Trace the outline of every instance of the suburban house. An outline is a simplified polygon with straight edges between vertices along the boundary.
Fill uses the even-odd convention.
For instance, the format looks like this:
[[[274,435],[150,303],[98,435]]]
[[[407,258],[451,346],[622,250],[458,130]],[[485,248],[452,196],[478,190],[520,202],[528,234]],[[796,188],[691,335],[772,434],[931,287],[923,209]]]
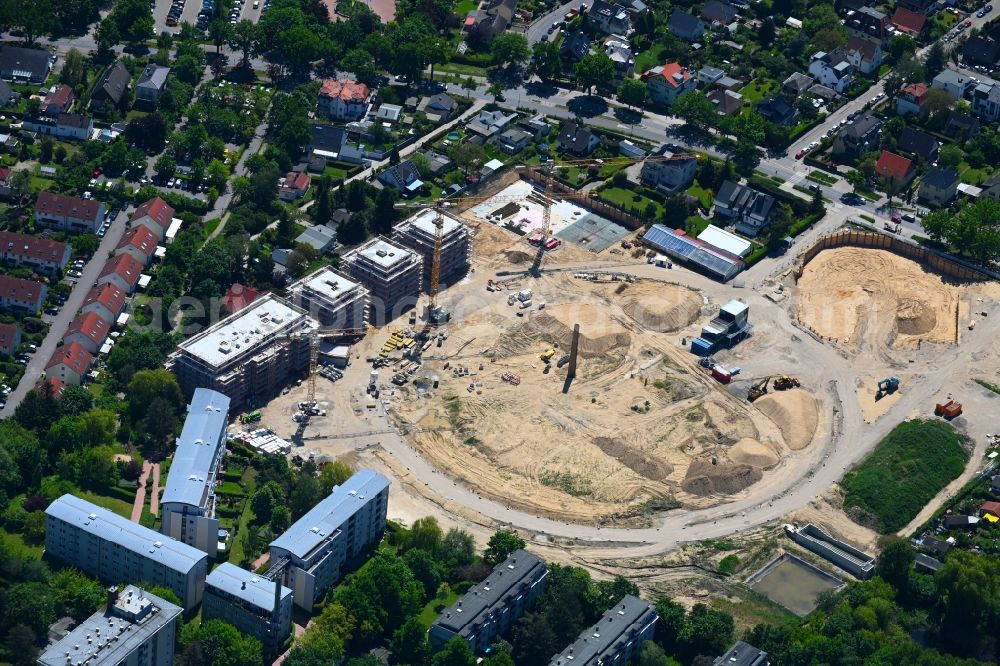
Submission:
[[[44,304],[47,292],[47,285],[43,282],[18,278],[6,275],[0,275],[0,307],[4,310],[33,314],[37,314]]]
[[[27,115],[23,118],[22,125],[23,130],[36,132],[43,135],[47,135],[59,138],[74,139],[82,141],[89,139],[93,131],[93,122],[90,117],[75,113],[63,113],[53,118],[44,116],[32,117]]]
[[[778,125],[788,125],[794,123],[798,116],[798,113],[794,106],[783,96],[778,95],[760,100],[757,104],[757,111],[767,120]]]
[[[574,123],[567,123],[559,135],[557,141],[559,148],[578,156],[585,156],[590,154],[599,144],[599,139],[587,126]]]
[[[994,84],[980,83],[973,89],[971,109],[972,113],[979,118],[987,122],[994,122],[1000,119],[1000,84]]]
[[[797,98],[810,88],[815,82],[814,78],[806,74],[798,72],[794,72],[782,83],[782,93],[789,95],[793,98]]]
[[[7,82],[0,80],[0,108],[4,108],[18,103],[21,97],[20,93],[13,90]]]
[[[436,151],[432,149],[428,149],[421,154],[427,161],[430,172],[433,176],[440,176],[453,170],[456,166],[453,160],[445,154]]]
[[[109,67],[91,95],[91,107],[104,108],[121,108],[123,102],[128,100],[126,94],[133,78],[122,62],[118,61]]]
[[[897,192],[906,188],[916,175],[916,170],[911,160],[883,149],[875,165],[875,169],[877,176],[889,183],[895,185]]]
[[[65,268],[71,258],[72,250],[71,245],[35,235],[4,231],[0,231],[0,259],[6,266],[26,267],[36,272],[51,275],[55,275]]]
[[[837,133],[832,146],[833,154],[838,155],[850,154],[855,155],[872,150],[878,145],[880,131],[882,126],[882,120],[870,113],[865,113],[848,124],[844,129]]]
[[[832,89],[841,94],[845,92],[852,83],[855,69],[843,48],[838,48],[828,53],[821,51],[814,53],[811,58],[808,72],[815,78],[816,82]]]
[[[1000,57],[1000,43],[992,39],[980,36],[974,36],[967,39],[962,49],[962,59],[968,65],[992,68]]]
[[[693,181],[698,165],[697,157],[689,156],[677,159],[656,161],[644,161],[640,174],[640,182],[645,185],[656,189],[668,194],[686,189]],[[663,153],[657,150],[658,154]]]
[[[146,67],[140,77],[136,86],[136,100],[154,106],[158,103],[159,99],[165,88],[170,69],[171,68],[158,65],[154,63],[150,63]]]
[[[532,134],[518,127],[506,129],[498,138],[497,141],[497,146],[504,152],[512,155],[518,153],[530,144],[533,138]]]
[[[582,30],[577,30],[564,37],[560,47],[560,54],[562,58],[571,62],[578,62],[589,53],[591,42],[590,38]]]
[[[932,88],[943,90],[949,93],[956,99],[963,99],[967,93],[973,86],[973,82],[970,76],[947,67],[934,77],[931,83]]]
[[[506,31],[512,22],[516,8],[516,0],[488,0],[485,6],[481,8],[476,17],[474,25],[469,30],[470,35],[483,42],[488,42]]]
[[[698,84],[707,87],[713,86],[718,81],[726,74],[724,70],[715,67],[705,66],[700,69],[697,73],[696,76]]]
[[[928,15],[933,12],[933,9],[937,0],[898,0],[897,6],[901,7],[923,14]]]
[[[290,171],[285,177],[279,188],[279,199],[286,201],[293,201],[304,197],[310,185],[310,177],[306,173],[299,171]]]
[[[0,323],[0,356],[9,357],[13,355],[21,342],[21,330],[16,325]]]
[[[129,229],[122,237],[115,251],[116,254],[128,253],[144,266],[148,266],[154,258],[158,241],[158,237],[155,231],[144,225],[138,225]]]
[[[515,113],[505,114],[499,110],[491,111],[483,110],[478,114],[467,124],[466,129],[487,139],[491,138],[502,131],[512,122],[518,117]]]
[[[417,194],[424,185],[420,177],[419,171],[413,163],[409,160],[403,160],[402,162],[388,168],[378,175],[378,179],[381,183],[398,191],[406,196],[411,196]]]
[[[139,205],[132,214],[129,221],[130,226],[144,225],[151,229],[161,242],[165,237],[167,229],[170,227],[175,211],[167,202],[158,196]]]
[[[654,67],[642,74],[642,78],[646,83],[650,99],[656,104],[668,106],[681,96],[695,89],[697,83],[688,70],[675,61]]]
[[[701,19],[677,7],[671,14],[668,21],[668,29],[670,33],[679,38],[689,42],[695,41],[701,38],[705,31],[705,24]]]
[[[741,110],[745,102],[741,94],[730,90],[715,89],[707,94],[708,100],[713,103],[716,111],[719,115],[730,116],[738,114]]]
[[[115,256],[107,260],[97,280],[97,286],[109,283],[114,285],[129,295],[134,292],[138,283],[143,267],[142,263],[126,252]]]
[[[368,109],[370,91],[367,85],[351,80],[341,80],[327,79],[323,83],[319,93],[319,108],[332,119],[345,122],[358,120],[365,116]]]
[[[978,134],[980,127],[979,120],[968,114],[953,110],[949,110],[942,133],[951,138],[969,138]]]
[[[982,195],[995,201],[1000,201],[1000,177],[993,177],[984,182],[981,187],[982,191]],[[1000,474],[999,476],[994,478],[1000,478]]]
[[[881,46],[879,42],[863,37],[851,37],[845,48],[845,54],[850,64],[863,74],[868,75],[877,72],[882,63],[883,55]]]
[[[9,196],[11,193],[11,188],[12,172],[10,168],[4,167],[0,167],[0,196]]]
[[[437,115],[441,122],[448,121],[457,109],[457,104],[456,100],[446,93],[438,93],[429,98],[424,108],[424,113]]]
[[[373,115],[369,117],[375,122],[380,122],[386,125],[390,125],[398,123],[402,119],[403,110],[401,106],[387,103],[382,103]]]
[[[623,79],[632,75],[635,64],[635,58],[631,48],[631,44],[627,39],[617,35],[612,35],[605,39],[603,45],[605,53],[611,60],[615,67],[615,75],[613,81],[616,86],[620,84]]]
[[[901,90],[896,99],[896,111],[898,115],[904,116],[910,114],[918,114],[921,112],[926,100],[928,88],[926,84],[919,82],[905,85]]]
[[[40,112],[47,116],[55,117],[63,113],[68,113],[71,109],[75,101],[75,95],[72,87],[65,84],[58,84],[50,89],[48,93],[43,99],[39,107]]]
[[[74,342],[57,347],[45,368],[46,380],[55,379],[63,385],[79,385],[86,374],[93,360],[93,355],[78,343]]]
[[[951,168],[940,168],[928,172],[921,181],[918,192],[918,197],[928,203],[940,206],[948,204],[956,195],[959,182],[958,172]]]
[[[631,14],[626,6],[616,3],[612,4],[604,0],[594,0],[589,10],[588,15],[591,22],[597,29],[605,34],[619,34],[627,37],[631,35],[633,31],[631,20]]]
[[[991,491],[996,494],[1000,494],[1000,474],[994,475],[991,479]]]
[[[341,159],[341,155],[344,151],[347,143],[347,136],[343,128],[335,127],[328,125],[312,123],[311,128],[310,139],[307,149],[310,159],[309,170],[322,172],[325,168],[327,161],[337,161]]]
[[[868,6],[855,10],[849,11],[844,23],[849,35],[854,36],[871,38],[883,44],[889,36],[888,29],[888,19],[887,15]]]
[[[41,191],[38,196],[34,211],[37,225],[72,232],[79,232],[96,233],[103,222],[105,213],[105,203],[96,200],[62,195],[46,191]]]
[[[927,18],[924,14],[907,9],[903,7],[898,7],[890,20],[890,25],[894,27],[898,32],[909,36],[916,39],[923,33]]]
[[[759,192],[748,187],[727,180],[722,183],[714,199],[714,210],[717,217],[734,221],[737,233],[753,238],[759,234],[761,230],[769,224],[772,211],[776,205],[776,201],[773,196]]]
[[[315,225],[304,230],[294,241],[297,244],[301,243],[311,246],[316,251],[317,255],[322,255],[333,251],[336,247],[336,231],[324,225]]]
[[[108,282],[90,289],[81,309],[82,313],[94,312],[104,319],[110,322],[116,322],[119,316],[123,312],[127,302],[127,294],[115,284]]]
[[[537,115],[523,120],[518,123],[518,127],[532,134],[534,139],[539,139],[548,135],[551,127],[543,115]]]
[[[53,60],[48,51],[40,49],[32,49],[5,45],[0,48],[0,78],[9,81],[20,81],[35,84],[42,84],[46,79],[51,69]]]
[[[700,16],[707,22],[711,24],[718,24],[727,26],[733,23],[738,17],[738,13],[735,7],[730,4],[722,2],[718,0],[709,0],[700,11]]]
[[[78,343],[92,354],[97,354],[107,338],[111,328],[111,323],[93,311],[78,316],[72,321],[63,337],[64,345]]]
[[[916,129],[911,126],[907,126],[902,131],[897,142],[897,148],[901,151],[916,157],[921,162],[926,163],[933,162],[937,160],[940,144],[934,137],[920,130]]]

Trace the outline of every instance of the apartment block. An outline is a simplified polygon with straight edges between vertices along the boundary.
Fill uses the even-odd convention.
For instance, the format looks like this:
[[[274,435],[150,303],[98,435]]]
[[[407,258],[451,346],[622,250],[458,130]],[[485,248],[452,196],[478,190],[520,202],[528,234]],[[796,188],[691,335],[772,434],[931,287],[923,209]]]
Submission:
[[[524,550],[517,550],[503,562],[496,566],[487,578],[474,586],[454,604],[444,609],[430,628],[429,639],[433,647],[440,647],[457,636],[466,640],[474,653],[481,652],[491,644],[494,638],[507,632],[519,618],[526,614],[535,604],[547,585],[548,571],[545,561]]]
[[[194,392],[181,434],[177,441],[176,450],[160,503],[161,511],[161,533],[194,547],[213,558],[217,557],[219,522],[215,512],[216,504],[215,486],[225,451],[225,439],[230,401],[225,395],[209,389],[198,388]]]
[[[335,329],[363,329],[367,323],[367,313],[369,305],[369,292],[365,287],[328,267],[324,267],[294,283],[289,288],[290,301],[295,305],[305,310],[324,327],[331,327]]]
[[[293,590],[293,599],[296,606],[310,611],[332,585],[342,578],[347,568],[353,565],[378,544],[385,529],[389,483],[387,478],[376,472],[368,470],[360,470],[293,524],[286,532],[270,543],[269,549],[272,566],[287,560],[283,583]]]
[[[109,588],[105,607],[83,621],[63,637],[51,643],[39,657],[38,662],[41,666],[172,666],[174,659],[174,650],[181,608],[132,584],[119,591],[116,586]]]
[[[105,214],[105,203],[95,200],[57,194],[50,192],[44,191],[39,193],[34,210],[36,222],[39,226],[47,227],[70,232],[78,232],[95,233],[103,222]]]
[[[368,320],[375,326],[384,325],[417,303],[423,277],[423,260],[419,255],[384,238],[377,237],[343,256],[342,265],[347,273],[369,289],[371,296],[371,315]]]
[[[292,616],[292,590],[284,586],[278,581],[273,581],[226,562],[210,573],[206,579],[202,610],[202,622],[217,619],[234,626],[242,635],[255,638],[262,643],[265,660],[269,663],[278,653],[291,632]]]
[[[441,254],[439,279],[441,284],[448,284],[459,280],[467,274],[471,265],[472,233],[470,228],[455,218],[445,213],[441,213]],[[438,231],[435,221],[439,213],[430,209],[424,209],[393,227],[393,240],[421,255],[423,266],[422,273],[423,289],[428,290],[430,286],[435,242]]]
[[[145,581],[152,585],[161,585],[176,593],[186,611],[200,604],[209,561],[206,554],[186,544],[164,537],[159,533],[82,499],[66,493],[47,507],[45,553],[108,583],[122,583],[130,581]]]
[[[315,322],[302,309],[272,295],[267,295],[202,332],[187,339],[168,358],[167,367],[174,372],[185,395],[192,395],[197,388],[209,388],[230,398],[230,407],[259,403],[280,391],[290,379],[307,373],[309,365],[309,345],[308,334],[315,326]]]
[[[628,664],[634,656],[638,655],[644,643],[653,637],[658,616],[653,606],[632,595],[626,595],[623,599],[605,613],[596,624],[584,630],[575,642],[553,657],[548,666],[616,666]]]
[[[71,258],[72,247],[68,244],[32,235],[4,231],[0,233],[0,258],[5,264],[17,267],[27,267],[37,272],[53,275],[65,268]]]

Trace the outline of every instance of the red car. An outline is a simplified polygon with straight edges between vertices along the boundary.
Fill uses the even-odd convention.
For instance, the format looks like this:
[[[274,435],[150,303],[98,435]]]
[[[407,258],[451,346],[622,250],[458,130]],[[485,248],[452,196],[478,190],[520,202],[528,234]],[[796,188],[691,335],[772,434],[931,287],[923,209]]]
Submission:
[[[970,20],[966,20],[964,23],[965,27],[967,28],[972,26],[972,21]]]
[[[100,169],[95,169],[93,172],[93,176],[91,177],[95,178],[99,177],[101,174],[101,173]]]
[[[801,159],[805,153],[805,151],[801,149],[795,154],[795,159]]]

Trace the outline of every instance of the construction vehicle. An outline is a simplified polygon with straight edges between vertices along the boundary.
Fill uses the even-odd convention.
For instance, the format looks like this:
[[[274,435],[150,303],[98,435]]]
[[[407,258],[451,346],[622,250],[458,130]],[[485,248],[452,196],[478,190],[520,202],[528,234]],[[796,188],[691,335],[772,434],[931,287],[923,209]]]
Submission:
[[[262,413],[258,410],[242,415],[240,418],[241,423],[248,424],[255,423],[259,422],[262,418]]]
[[[935,409],[935,415],[941,416],[949,421],[963,413],[963,405],[953,400],[948,400],[945,402],[936,404]]]
[[[560,368],[564,367],[569,362],[571,358],[571,354],[565,354],[561,356],[557,363],[557,367]]]
[[[747,397],[748,401],[752,402],[768,393],[768,384],[771,380],[771,377],[766,377],[756,384],[753,385],[749,388]]]
[[[540,359],[544,362],[549,363],[555,354],[555,349],[551,348],[544,352],[540,355]]]
[[[800,387],[800,381],[796,378],[787,375],[783,375],[774,379],[774,389],[782,391]]]
[[[892,394],[898,390],[900,385],[900,380],[896,377],[889,377],[878,382],[876,397],[876,401],[887,395]]]

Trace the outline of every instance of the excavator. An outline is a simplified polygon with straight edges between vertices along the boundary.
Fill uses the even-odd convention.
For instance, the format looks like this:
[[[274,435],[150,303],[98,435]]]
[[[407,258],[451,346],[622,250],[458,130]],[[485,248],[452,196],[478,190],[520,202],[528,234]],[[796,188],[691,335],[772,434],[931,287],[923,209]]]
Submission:
[[[748,401],[752,402],[768,393],[768,384],[772,378],[770,376],[751,386],[748,391]]]
[[[782,391],[801,386],[800,385],[800,381],[796,378],[786,375],[782,375],[774,380],[774,389]]]
[[[898,390],[900,385],[900,380],[896,377],[889,377],[878,382],[877,392],[875,397],[876,401],[879,400],[886,395],[892,394]]]

